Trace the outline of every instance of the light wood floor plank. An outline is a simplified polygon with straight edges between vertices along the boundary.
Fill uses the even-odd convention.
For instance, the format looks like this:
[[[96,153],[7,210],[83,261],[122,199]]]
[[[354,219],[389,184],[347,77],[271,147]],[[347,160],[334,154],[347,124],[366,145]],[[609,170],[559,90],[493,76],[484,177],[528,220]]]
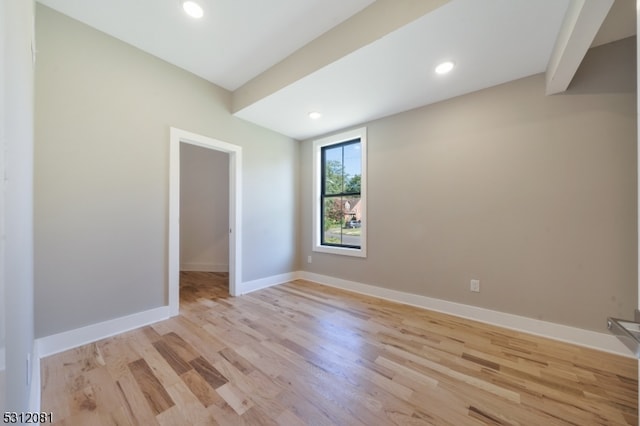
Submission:
[[[129,421],[134,425],[157,425],[158,423],[152,410],[130,371],[127,373],[120,375],[116,382],[116,388],[125,414]]]
[[[134,377],[154,414],[159,414],[175,405],[173,401],[165,388],[154,374],[145,359],[140,359],[129,364],[129,367]]]
[[[454,317],[298,280],[235,298],[229,298],[227,273],[190,272],[181,274],[181,308],[177,317],[43,359],[41,364],[42,410],[53,412],[56,425],[402,425],[638,425],[637,389],[637,364],[635,360]]]

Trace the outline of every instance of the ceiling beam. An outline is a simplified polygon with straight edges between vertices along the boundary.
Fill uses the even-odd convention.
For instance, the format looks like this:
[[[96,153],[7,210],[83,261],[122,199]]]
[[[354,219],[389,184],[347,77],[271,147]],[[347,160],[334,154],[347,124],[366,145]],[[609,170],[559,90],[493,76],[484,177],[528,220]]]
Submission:
[[[572,0],[566,14],[546,71],[546,94],[550,95],[563,92],[567,89],[579,66],[591,45],[596,35],[615,0]]]
[[[377,0],[369,6],[301,48],[280,62],[234,91],[232,97],[232,113],[236,113],[269,95],[282,89],[310,74],[406,25],[449,2],[451,0]]]

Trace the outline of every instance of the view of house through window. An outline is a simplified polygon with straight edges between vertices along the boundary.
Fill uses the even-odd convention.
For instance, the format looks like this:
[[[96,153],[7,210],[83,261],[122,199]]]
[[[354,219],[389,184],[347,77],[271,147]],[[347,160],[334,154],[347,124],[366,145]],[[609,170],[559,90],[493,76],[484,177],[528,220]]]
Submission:
[[[361,142],[359,138],[349,141],[327,146],[321,148],[321,167],[322,171],[321,198],[321,206],[322,237],[321,244],[326,245],[353,248],[361,248],[362,213],[361,202],[361,189],[362,167]]]

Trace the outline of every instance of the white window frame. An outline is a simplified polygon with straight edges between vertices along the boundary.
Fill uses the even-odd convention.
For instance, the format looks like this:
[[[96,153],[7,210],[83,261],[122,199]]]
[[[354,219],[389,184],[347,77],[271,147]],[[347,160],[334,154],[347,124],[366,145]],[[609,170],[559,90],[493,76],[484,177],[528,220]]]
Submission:
[[[367,216],[367,128],[363,127],[313,141],[313,200],[312,204],[313,212],[313,244],[312,251],[326,253],[341,255],[361,257],[366,257],[367,253],[367,229],[368,225]],[[339,247],[323,245],[321,243],[321,194],[321,152],[322,148],[355,139],[360,139],[361,155],[361,238],[361,244],[360,248]]]

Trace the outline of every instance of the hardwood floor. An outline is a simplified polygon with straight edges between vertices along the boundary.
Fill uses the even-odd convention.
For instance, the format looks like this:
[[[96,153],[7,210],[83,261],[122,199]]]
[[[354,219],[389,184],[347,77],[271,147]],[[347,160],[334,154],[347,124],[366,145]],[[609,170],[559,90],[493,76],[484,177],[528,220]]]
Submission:
[[[53,412],[54,423],[62,425],[321,425],[483,425],[638,425],[636,360],[566,344],[301,281],[296,281],[235,298],[228,297],[226,275],[214,273],[181,273],[181,314],[175,318],[42,359],[42,411]]]

